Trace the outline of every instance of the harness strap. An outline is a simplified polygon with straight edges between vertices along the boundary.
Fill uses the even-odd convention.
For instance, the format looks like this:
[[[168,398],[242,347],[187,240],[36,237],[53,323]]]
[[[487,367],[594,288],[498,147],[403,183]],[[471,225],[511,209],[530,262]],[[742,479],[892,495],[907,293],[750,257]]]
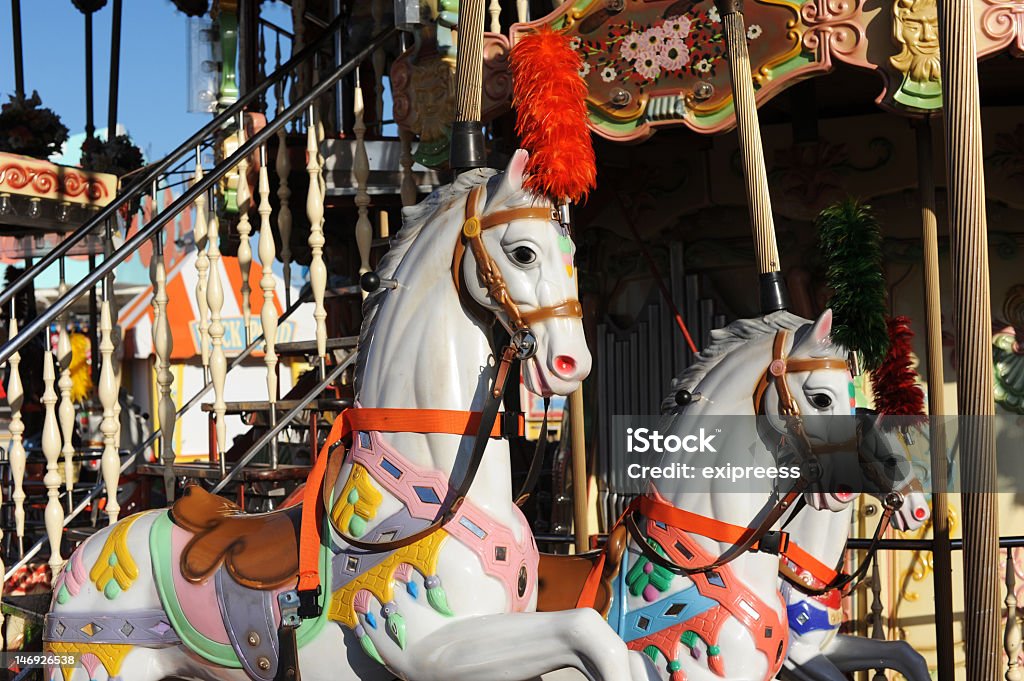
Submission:
[[[546,397],[542,400],[544,404],[544,414],[543,419],[526,478],[518,494],[514,497],[516,505],[521,507],[529,498],[539,479],[547,444],[548,424],[548,416],[550,401],[550,397]]]
[[[441,513],[436,521],[422,531],[404,539],[381,543],[364,543],[349,537],[344,539],[354,546],[377,553],[391,551],[414,542],[436,530],[450,519],[468,492],[486,444],[486,437],[501,437],[507,432],[496,419],[501,392],[507,372],[500,365],[495,387],[489,394],[488,407],[495,405],[495,412],[488,417],[487,409],[483,412],[417,409],[371,408],[353,408],[344,410],[335,420],[306,483],[300,529],[298,591],[303,592],[316,592],[319,588],[319,556],[321,541],[319,522],[324,480],[332,447],[357,431],[424,433],[444,433],[456,435],[477,435],[473,455],[462,482],[455,488],[447,511]],[[502,362],[511,359],[512,348],[506,348]]]

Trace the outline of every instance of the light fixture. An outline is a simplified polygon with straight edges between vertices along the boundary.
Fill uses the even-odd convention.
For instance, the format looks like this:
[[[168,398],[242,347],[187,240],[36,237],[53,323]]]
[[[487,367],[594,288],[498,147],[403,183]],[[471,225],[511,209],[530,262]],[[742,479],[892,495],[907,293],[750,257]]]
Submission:
[[[66,222],[69,216],[71,205],[69,202],[61,202],[58,206],[56,210],[56,216],[58,221],[62,222]]]
[[[41,200],[37,198],[32,198],[29,203],[28,216],[34,219],[39,217],[41,213]]]
[[[0,195],[0,215],[11,215],[15,212],[11,201],[11,194],[4,193]]]

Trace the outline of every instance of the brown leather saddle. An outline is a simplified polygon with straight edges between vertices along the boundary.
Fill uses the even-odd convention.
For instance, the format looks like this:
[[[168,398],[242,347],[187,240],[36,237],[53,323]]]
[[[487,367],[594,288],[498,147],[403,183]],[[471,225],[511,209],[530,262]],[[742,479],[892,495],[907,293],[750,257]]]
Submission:
[[[613,530],[604,549],[575,555],[540,554],[537,610],[542,612],[574,609],[588,577],[604,550],[607,554],[594,607],[605,617],[611,605],[611,584],[618,572],[629,535],[625,527],[620,525]]]
[[[233,579],[240,585],[256,590],[271,590],[295,581],[298,576],[298,537],[302,507],[296,506],[264,514],[246,514],[234,503],[222,497],[211,494],[197,486],[190,486],[169,511],[174,523],[194,534],[182,552],[180,560],[181,574],[192,583],[204,581],[223,564]]]

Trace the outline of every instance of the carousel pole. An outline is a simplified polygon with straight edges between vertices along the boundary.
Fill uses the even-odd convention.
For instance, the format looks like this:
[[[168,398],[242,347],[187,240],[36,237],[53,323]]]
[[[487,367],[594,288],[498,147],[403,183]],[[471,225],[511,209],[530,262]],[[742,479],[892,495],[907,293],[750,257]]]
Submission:
[[[456,173],[485,166],[486,160],[481,119],[483,58],[483,41],[485,14],[485,0],[464,0],[459,6],[458,31],[458,48],[455,77],[455,117],[452,129],[450,165]]]
[[[932,419],[930,444],[933,486],[932,495],[932,513],[935,620],[937,650],[941,651],[937,658],[939,681],[954,681],[954,666],[952,562],[946,486],[947,474],[945,436],[942,419],[945,414],[943,361],[941,325],[940,283],[931,118],[923,118],[915,122],[924,265],[928,398],[928,412]]]
[[[119,74],[121,32],[122,6],[122,0],[113,0],[112,13],[110,75],[108,107],[108,124],[107,141],[116,138]]]
[[[753,230],[759,271],[761,312],[765,314],[788,308],[788,296],[782,275],[776,240],[764,155],[759,126],[743,12],[743,0],[714,0],[724,26],[741,154],[743,165],[748,208]]]
[[[12,45],[14,53],[15,91],[15,95],[21,99],[25,94],[24,81],[23,52],[22,41],[21,13],[20,0],[11,0],[12,24]]]
[[[984,175],[976,49],[972,6],[969,0],[939,0],[938,9],[950,232],[950,255],[953,268],[953,317],[957,342],[958,375],[957,386],[958,411],[961,416],[961,454],[965,591],[965,602],[972,605],[965,615],[966,677],[973,680],[995,680],[999,677],[1001,663],[998,537],[999,533],[993,424],[994,408],[991,344],[991,310]]]
[[[85,132],[87,140],[93,139],[95,133],[94,110],[93,59],[93,12],[85,11],[85,62],[86,116]]]

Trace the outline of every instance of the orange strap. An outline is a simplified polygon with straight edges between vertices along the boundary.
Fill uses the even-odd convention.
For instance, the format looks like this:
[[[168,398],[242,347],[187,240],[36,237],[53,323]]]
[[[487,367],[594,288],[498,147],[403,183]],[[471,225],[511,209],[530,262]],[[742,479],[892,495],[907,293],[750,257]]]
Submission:
[[[319,561],[321,541],[319,524],[322,490],[331,448],[337,443],[348,438],[352,432],[360,431],[420,433],[440,433],[458,435],[475,435],[480,426],[481,412],[426,409],[364,408],[351,408],[341,412],[336,419],[306,482],[300,529],[298,591],[315,591],[319,585]],[[502,419],[495,421],[489,436],[502,437]]]

